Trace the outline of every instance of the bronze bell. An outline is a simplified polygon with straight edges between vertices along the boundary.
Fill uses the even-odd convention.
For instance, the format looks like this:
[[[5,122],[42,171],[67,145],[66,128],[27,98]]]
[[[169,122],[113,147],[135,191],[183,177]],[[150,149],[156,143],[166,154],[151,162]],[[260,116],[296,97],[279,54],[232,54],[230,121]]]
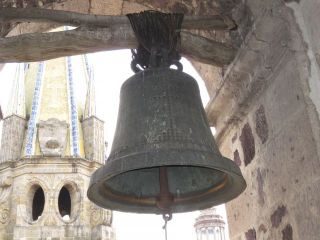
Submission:
[[[103,208],[128,212],[146,213],[183,212],[203,209],[226,202],[238,196],[247,186],[238,166],[232,161],[222,156],[219,151],[212,136],[201,101],[198,85],[192,77],[180,71],[167,68],[152,68],[135,74],[124,83],[121,89],[120,103],[117,126],[110,156],[107,160],[106,165],[100,168],[92,175],[88,192],[89,199]]]

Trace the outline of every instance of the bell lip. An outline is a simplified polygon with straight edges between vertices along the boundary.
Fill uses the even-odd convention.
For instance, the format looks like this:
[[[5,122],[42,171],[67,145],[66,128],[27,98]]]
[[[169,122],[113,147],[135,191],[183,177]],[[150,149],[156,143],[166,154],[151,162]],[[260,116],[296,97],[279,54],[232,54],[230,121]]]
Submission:
[[[89,199],[100,207],[123,212],[145,213],[162,214],[161,210],[157,208],[155,204],[147,205],[141,202],[141,204],[135,204],[130,202],[116,200],[112,197],[112,193],[106,188],[104,182],[122,173],[137,170],[144,168],[154,168],[162,166],[181,166],[200,167],[212,169],[218,171],[224,172],[228,178],[229,187],[219,190],[220,191],[224,192],[223,202],[220,196],[218,198],[214,193],[210,194],[207,194],[206,199],[199,198],[201,202],[186,203],[189,205],[176,205],[170,210],[174,213],[194,211],[204,209],[230,201],[240,195],[245,189],[247,185],[245,180],[242,175],[240,169],[233,161],[218,154],[210,152],[203,152],[197,151],[193,157],[206,156],[206,161],[200,161],[204,158],[198,158],[198,161],[194,161],[189,164],[182,164],[179,158],[174,157],[178,153],[183,159],[183,155],[190,156],[190,153],[176,151],[174,154],[171,150],[164,153],[171,155],[170,160],[164,161],[159,164],[150,164],[146,166],[144,161],[137,161],[137,159],[148,159],[149,163],[152,157],[147,157],[147,155],[159,154],[159,152],[155,153],[145,152],[123,157],[112,161],[107,161],[106,165],[100,168],[93,173],[91,177],[87,195]],[[123,167],[126,166],[134,166],[134,165],[128,163],[129,160],[135,162],[136,167]],[[104,196],[99,192],[104,190]],[[142,162],[142,164],[136,164]]]

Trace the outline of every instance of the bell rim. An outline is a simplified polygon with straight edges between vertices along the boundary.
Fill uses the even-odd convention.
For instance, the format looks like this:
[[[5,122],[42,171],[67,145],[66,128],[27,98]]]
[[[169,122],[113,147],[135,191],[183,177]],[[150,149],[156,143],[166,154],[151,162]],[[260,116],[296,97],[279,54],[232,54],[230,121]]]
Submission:
[[[207,197],[206,201],[200,201],[199,203],[191,204],[193,206],[188,205],[187,211],[192,211],[204,209],[230,201],[240,195],[245,189],[247,185],[245,180],[242,175],[239,167],[231,160],[219,154],[211,152],[201,152],[199,151],[195,152],[193,158],[195,155],[202,156],[207,156],[206,160],[201,163],[194,161],[188,164],[182,163],[174,157],[177,153],[181,156],[191,154],[184,150],[185,154],[178,151],[174,154],[170,151],[164,151],[171,156],[169,160],[161,162],[161,164],[155,161],[155,164],[147,165],[144,162],[139,165],[135,158],[140,158],[141,160],[142,155],[147,155],[151,152],[146,152],[135,154],[134,157],[135,167],[123,168],[124,165],[131,166],[128,163],[128,158],[132,159],[132,155],[122,157],[118,159],[114,159],[113,161],[107,161],[106,165],[98,169],[92,174],[87,194],[88,198],[96,204],[101,207],[114,210],[126,212],[145,213],[151,213],[162,214],[161,210],[154,206],[136,205],[123,202],[118,202],[111,199],[104,199],[100,191],[105,190],[104,194],[107,194],[108,198],[113,198],[111,192],[106,189],[104,183],[112,178],[124,173],[131,171],[136,171],[140,169],[151,168],[155,168],[164,166],[168,167],[173,166],[184,166],[206,168],[225,173],[228,180],[229,189],[222,189],[222,191],[226,191],[224,200],[215,201],[215,193],[209,194]],[[186,212],[186,208],[177,206],[172,209],[173,213]],[[122,170],[115,171],[115,169],[120,169]],[[155,154],[159,155],[159,151]],[[128,164],[123,165],[124,162]]]

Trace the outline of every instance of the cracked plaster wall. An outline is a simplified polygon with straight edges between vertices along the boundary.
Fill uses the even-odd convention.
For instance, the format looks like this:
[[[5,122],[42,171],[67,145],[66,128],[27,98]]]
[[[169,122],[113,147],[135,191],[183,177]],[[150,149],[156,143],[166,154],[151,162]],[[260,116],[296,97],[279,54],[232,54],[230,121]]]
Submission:
[[[319,114],[320,81],[319,74],[319,40],[320,30],[318,26],[320,10],[318,1],[289,2],[279,1],[252,1],[246,1],[252,14],[252,28],[245,38],[235,60],[224,73],[216,93],[212,97],[207,109],[210,122],[217,127],[217,141],[223,154],[232,159],[239,165],[248,184],[246,191],[236,199],[227,204],[230,238],[234,240],[250,240],[263,239],[290,240],[299,239],[318,240],[320,235],[319,223],[320,219],[320,178],[319,145],[320,141]]]

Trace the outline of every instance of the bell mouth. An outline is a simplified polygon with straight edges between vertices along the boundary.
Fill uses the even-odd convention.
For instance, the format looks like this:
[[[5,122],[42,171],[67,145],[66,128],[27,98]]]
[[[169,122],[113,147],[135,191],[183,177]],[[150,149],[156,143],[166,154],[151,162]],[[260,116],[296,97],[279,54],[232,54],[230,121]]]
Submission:
[[[224,163],[224,167],[203,166],[195,165],[165,165],[167,173],[168,185],[168,191],[172,194],[173,200],[169,210],[173,213],[193,211],[207,208],[224,203],[233,199],[243,192],[246,186],[245,179],[235,171],[231,169],[237,167],[232,161],[221,156],[217,156],[218,158],[228,162]],[[146,168],[140,168],[127,171],[123,171],[112,175],[104,174],[109,169],[108,164],[95,172],[91,180],[88,195],[89,199],[101,207],[124,212],[151,213],[161,214],[164,212],[157,205],[160,194],[160,189],[159,170],[161,166],[157,166]],[[119,158],[116,163],[120,162]]]
[[[227,174],[220,171],[206,168],[190,166],[167,166],[168,182],[169,190],[173,197],[172,208],[176,205],[182,204],[182,205],[195,203],[203,198],[207,198],[211,195],[216,193],[226,187],[228,183],[228,178]],[[146,205],[153,208],[157,204],[160,194],[159,167],[135,170],[120,174],[112,178],[104,183],[105,196],[118,202],[129,204]],[[202,173],[202,178],[197,180],[192,178]],[[124,193],[121,189],[126,189],[131,190],[127,193]],[[144,182],[144,183],[137,185],[137,182]],[[209,174],[215,177],[205,176]],[[134,179],[134,181],[130,181],[130,179]],[[151,185],[153,189],[149,189]],[[193,187],[191,182],[194,182]]]

